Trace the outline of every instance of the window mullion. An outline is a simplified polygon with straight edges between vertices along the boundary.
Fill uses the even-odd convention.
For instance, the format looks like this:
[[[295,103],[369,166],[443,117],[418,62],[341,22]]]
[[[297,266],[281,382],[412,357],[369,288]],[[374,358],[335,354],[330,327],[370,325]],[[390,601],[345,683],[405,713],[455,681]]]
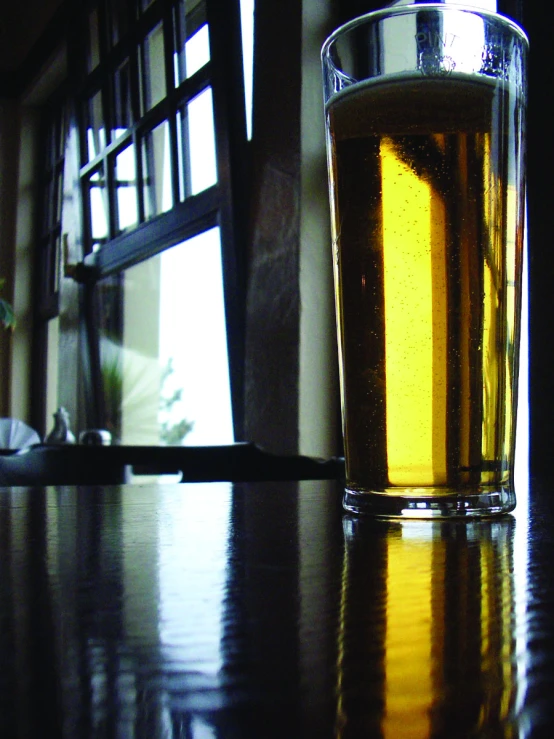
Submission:
[[[116,165],[116,153],[112,152],[105,157],[104,162],[106,185],[106,189],[108,205],[108,222],[109,240],[113,239],[118,234],[118,217],[115,167]]]
[[[173,204],[180,202],[179,184],[177,130],[175,99],[174,92],[175,86],[174,61],[176,52],[175,45],[175,33],[173,7],[171,2],[165,1],[163,16],[165,78],[166,82],[167,99],[169,103],[167,119],[169,126],[169,156],[171,176],[171,185]]]
[[[173,199],[174,204],[178,203],[180,200],[178,146],[177,124],[176,119],[176,113],[172,106],[169,118],[169,137],[170,155],[171,177],[171,183]]]
[[[246,119],[244,101],[242,53],[239,0],[229,0],[225,3],[220,3],[216,0],[207,0],[206,4],[210,31],[210,57],[213,68],[212,81],[218,179],[222,192],[222,203],[220,214],[222,249],[226,319],[228,328],[228,345],[231,386],[234,400],[233,411],[236,438],[242,438],[244,430],[244,375],[243,371],[244,349],[244,335],[243,312],[245,290],[241,248],[246,238],[246,196],[248,184],[246,172]]]
[[[143,173],[143,158],[142,143],[145,139],[138,133],[136,125],[133,130],[132,145],[134,148],[135,172],[136,182],[135,194],[137,206],[137,218],[139,224],[144,222],[145,218],[145,210],[144,195],[145,191]]]

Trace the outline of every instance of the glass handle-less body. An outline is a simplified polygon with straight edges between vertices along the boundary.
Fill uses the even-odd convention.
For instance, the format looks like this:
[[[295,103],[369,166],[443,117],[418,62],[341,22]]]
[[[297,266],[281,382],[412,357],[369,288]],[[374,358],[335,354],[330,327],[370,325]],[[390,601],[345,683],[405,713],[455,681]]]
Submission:
[[[487,515],[509,511],[515,506],[513,472],[525,181],[523,168],[527,37],[513,22],[495,14],[445,4],[399,6],[366,15],[337,30],[323,46],[323,60],[333,251],[347,481],[344,503],[348,510],[380,515],[425,517]]]

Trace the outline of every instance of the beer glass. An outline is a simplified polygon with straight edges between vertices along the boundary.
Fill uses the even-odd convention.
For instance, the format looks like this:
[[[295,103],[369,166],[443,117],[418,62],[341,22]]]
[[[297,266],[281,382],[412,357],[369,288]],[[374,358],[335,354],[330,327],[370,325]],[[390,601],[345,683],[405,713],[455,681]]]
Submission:
[[[525,191],[524,157],[527,37],[509,18],[468,7],[435,3],[392,7],[370,13],[342,26],[327,39],[322,50],[333,257],[346,472],[345,510],[382,516],[426,518],[501,514],[515,508],[513,477]]]

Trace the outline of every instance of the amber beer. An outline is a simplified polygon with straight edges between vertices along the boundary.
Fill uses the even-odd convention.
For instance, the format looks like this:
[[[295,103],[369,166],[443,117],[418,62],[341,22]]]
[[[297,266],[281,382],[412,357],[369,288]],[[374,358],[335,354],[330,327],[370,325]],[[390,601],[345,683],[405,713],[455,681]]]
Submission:
[[[379,78],[351,85],[333,95],[326,106],[331,212],[347,482],[347,494],[373,493],[411,498],[416,510],[429,508],[429,499],[456,496],[458,512],[465,513],[463,498],[491,493],[510,498],[504,510],[514,506],[512,473],[513,469],[524,201],[521,158],[523,98],[509,81],[452,73],[441,76],[404,75]],[[432,515],[443,512],[431,503]]]

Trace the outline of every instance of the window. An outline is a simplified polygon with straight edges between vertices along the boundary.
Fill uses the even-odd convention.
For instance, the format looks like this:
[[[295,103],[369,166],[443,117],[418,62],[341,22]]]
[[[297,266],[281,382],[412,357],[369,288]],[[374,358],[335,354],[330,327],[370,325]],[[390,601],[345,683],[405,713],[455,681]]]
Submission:
[[[34,280],[34,294],[36,298],[34,310],[34,329],[31,368],[31,380],[34,391],[31,395],[31,419],[33,426],[44,434],[49,427],[53,413],[56,408],[58,331],[58,317],[60,301],[60,280],[62,272],[62,259],[65,243],[62,226],[64,206],[68,196],[65,185],[65,176],[68,129],[68,113],[67,98],[63,87],[53,94],[42,114],[38,174],[38,186],[39,198],[36,225],[36,266]]]
[[[79,178],[83,216],[83,248],[88,279],[83,289],[94,308],[86,313],[90,367],[87,424],[108,426],[117,440],[131,444],[186,443],[227,443],[240,436],[242,404],[242,356],[240,243],[241,224],[236,205],[242,182],[240,168],[232,166],[231,156],[240,158],[246,139],[243,89],[235,73],[242,79],[239,3],[221,3],[216,0],[100,0],[85,9],[82,20],[87,44],[75,45],[74,67],[81,70],[76,104],[80,154]]]
[[[55,98],[45,114],[43,124],[43,148],[40,167],[41,179],[40,186],[41,200],[39,208],[40,212],[39,237],[38,241],[39,263],[38,273],[40,281],[38,292],[39,298],[38,314],[45,319],[55,316],[58,310],[60,267],[60,257],[62,250],[62,213],[64,182],[65,144],[67,132],[67,120],[66,109],[63,99]]]

